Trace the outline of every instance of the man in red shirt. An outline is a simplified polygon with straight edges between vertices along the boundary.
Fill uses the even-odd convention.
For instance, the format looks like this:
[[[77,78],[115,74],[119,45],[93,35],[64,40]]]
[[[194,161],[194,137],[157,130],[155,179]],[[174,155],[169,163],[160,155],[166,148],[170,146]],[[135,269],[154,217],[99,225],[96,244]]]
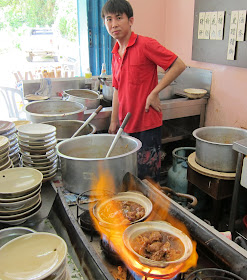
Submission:
[[[172,52],[168,50],[154,39],[135,34],[131,29],[134,21],[133,14],[133,10],[129,2],[125,0],[108,0],[102,9],[102,16],[108,33],[117,41],[112,51],[113,56],[112,61],[112,84],[114,88],[111,121],[109,129],[109,133],[116,133],[125,116],[130,111],[131,117],[124,130],[128,134],[141,140],[142,147],[138,154],[138,177],[142,179],[148,176],[158,182],[161,164],[161,158],[160,154],[161,144],[162,111],[159,96],[159,92],[167,86],[181,74],[186,67],[180,58]],[[167,72],[158,84],[157,66],[159,66]]]

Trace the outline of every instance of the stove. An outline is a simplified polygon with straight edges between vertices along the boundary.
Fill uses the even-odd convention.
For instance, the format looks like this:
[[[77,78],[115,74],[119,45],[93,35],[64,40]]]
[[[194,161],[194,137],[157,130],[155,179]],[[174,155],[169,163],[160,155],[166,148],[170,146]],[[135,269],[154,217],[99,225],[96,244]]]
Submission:
[[[59,188],[54,204],[49,215],[50,220],[59,235],[61,235],[64,239],[69,238],[78,258],[81,268],[88,279],[132,280],[169,279],[175,280],[212,279],[232,279],[247,280],[247,251],[242,248],[232,241],[228,239],[216,230],[198,218],[192,213],[171,199],[155,186],[147,180],[141,180],[129,173],[126,173],[122,186],[122,191],[134,190],[142,192],[146,196],[153,202],[158,202],[160,208],[169,207],[169,214],[185,224],[191,236],[197,243],[196,249],[199,257],[196,267],[193,267],[184,273],[179,273],[168,278],[156,278],[146,273],[137,273],[130,268],[125,266],[120,257],[111,248],[108,242],[101,238],[94,229],[85,227],[82,221],[87,221],[87,225],[92,224],[86,208],[81,207],[81,203],[73,206],[69,206],[66,201],[64,195],[63,187]],[[157,211],[155,219],[159,218],[159,211]]]

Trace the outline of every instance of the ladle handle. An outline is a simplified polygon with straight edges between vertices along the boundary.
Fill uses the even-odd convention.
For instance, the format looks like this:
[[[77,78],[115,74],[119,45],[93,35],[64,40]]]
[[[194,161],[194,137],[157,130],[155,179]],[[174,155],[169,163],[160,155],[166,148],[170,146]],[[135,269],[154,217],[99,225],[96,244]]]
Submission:
[[[108,158],[110,154],[115,146],[115,145],[122,133],[122,132],[128,121],[131,116],[131,114],[132,113],[128,112],[125,117],[115,137],[107,153],[106,158]]]
[[[101,104],[89,117],[77,131],[73,134],[71,138],[73,138],[77,136],[82,129],[86,127],[91,120],[100,112],[103,107]]]

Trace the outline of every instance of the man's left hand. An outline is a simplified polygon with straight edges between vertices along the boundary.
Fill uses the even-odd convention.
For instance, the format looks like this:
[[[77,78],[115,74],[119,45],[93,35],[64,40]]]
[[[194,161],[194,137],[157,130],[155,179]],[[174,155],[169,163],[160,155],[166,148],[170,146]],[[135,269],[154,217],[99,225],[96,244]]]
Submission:
[[[159,112],[161,112],[161,105],[159,97],[160,96],[156,94],[152,94],[151,92],[147,98],[146,102],[145,111],[148,112],[150,107],[150,106],[154,108],[153,109]]]

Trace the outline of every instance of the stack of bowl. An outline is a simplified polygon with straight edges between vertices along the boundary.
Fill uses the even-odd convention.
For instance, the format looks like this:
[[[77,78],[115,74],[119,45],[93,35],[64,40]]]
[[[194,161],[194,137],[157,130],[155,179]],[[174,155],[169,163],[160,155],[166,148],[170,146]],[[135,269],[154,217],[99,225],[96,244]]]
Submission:
[[[0,121],[0,135],[4,136],[8,138],[10,142],[9,156],[12,162],[14,167],[17,167],[21,165],[19,152],[20,152],[16,130],[15,124],[13,122],[5,121]]]
[[[41,207],[41,198],[40,194],[43,176],[41,172],[37,170],[32,168],[22,167],[18,167],[0,171],[0,223],[15,225],[23,223],[29,218],[33,216],[38,212]]]
[[[32,167],[40,171],[43,175],[43,182],[52,179],[56,175],[57,169],[57,165],[58,159],[55,150],[56,142],[56,127],[46,124],[34,123],[34,124],[21,125],[18,129],[19,146],[21,151],[23,166]]]
[[[42,279],[57,280],[66,280],[70,279],[67,262],[67,246],[64,240],[60,237],[54,234],[42,232],[37,232],[33,233],[29,233],[16,238],[8,242],[0,248],[0,279],[33,279],[38,280]]]
[[[9,140],[7,137],[3,136],[0,135],[0,171],[12,167],[12,162],[10,158],[9,157],[9,151],[10,147]]]

